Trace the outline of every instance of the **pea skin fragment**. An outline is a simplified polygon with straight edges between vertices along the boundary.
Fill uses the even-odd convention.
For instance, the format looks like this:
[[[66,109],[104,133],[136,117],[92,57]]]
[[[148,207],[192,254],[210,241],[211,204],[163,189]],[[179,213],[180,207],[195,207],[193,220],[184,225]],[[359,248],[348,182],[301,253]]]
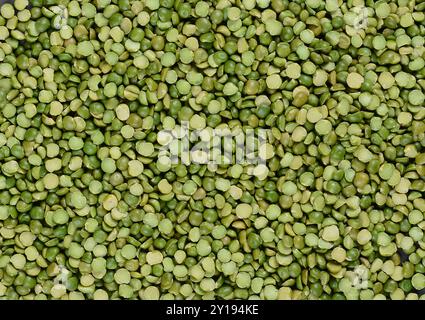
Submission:
[[[221,0],[217,1],[133,0],[15,0],[0,4],[0,300],[202,300],[424,300],[425,278],[425,151],[425,13],[425,2],[401,0],[369,1],[325,0]]]

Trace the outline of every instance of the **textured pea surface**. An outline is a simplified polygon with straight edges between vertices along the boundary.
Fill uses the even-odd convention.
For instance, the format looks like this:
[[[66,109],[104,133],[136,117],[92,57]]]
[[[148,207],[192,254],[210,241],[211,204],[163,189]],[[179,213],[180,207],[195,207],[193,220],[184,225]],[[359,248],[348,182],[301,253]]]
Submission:
[[[16,0],[0,4],[0,299],[71,299],[143,299],[147,300],[216,299],[300,300],[304,299],[363,300],[376,299],[413,300],[424,299],[425,279],[425,2],[409,0],[352,1],[338,0],[193,0]],[[191,153],[195,161],[171,161],[185,146],[173,140],[185,125],[198,133],[201,143],[223,144],[223,150],[242,151],[250,161],[237,161],[232,156],[219,165],[206,162],[208,155],[202,148]],[[254,132],[265,131],[265,144],[250,147],[222,141],[214,132]],[[161,148],[169,143],[171,154],[164,154]]]

